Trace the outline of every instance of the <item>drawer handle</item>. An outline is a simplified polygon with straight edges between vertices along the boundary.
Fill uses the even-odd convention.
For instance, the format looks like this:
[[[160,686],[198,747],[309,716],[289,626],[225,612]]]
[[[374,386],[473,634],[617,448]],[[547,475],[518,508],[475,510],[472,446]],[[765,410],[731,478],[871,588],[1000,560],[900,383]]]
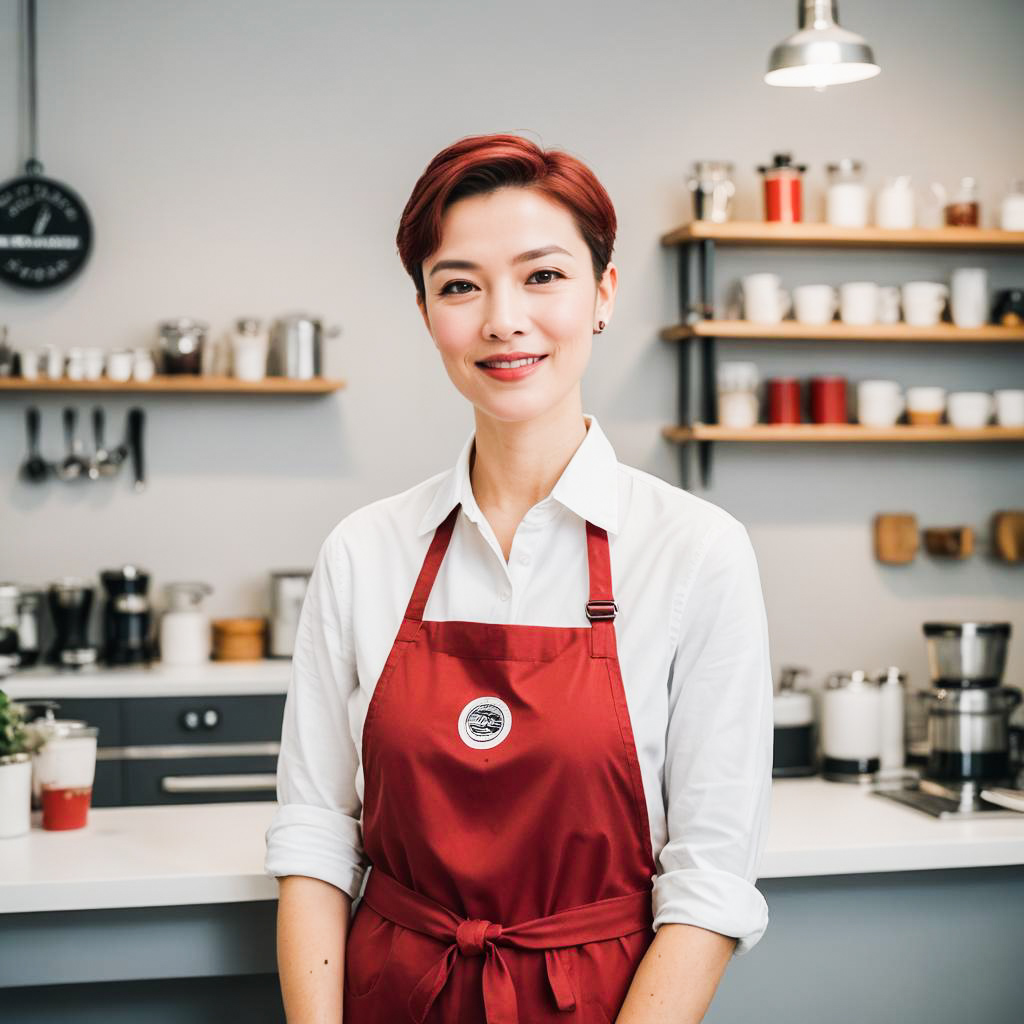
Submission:
[[[161,778],[161,788],[163,792],[172,793],[206,792],[236,792],[266,790],[276,790],[276,773],[252,773],[251,774],[166,776]]]

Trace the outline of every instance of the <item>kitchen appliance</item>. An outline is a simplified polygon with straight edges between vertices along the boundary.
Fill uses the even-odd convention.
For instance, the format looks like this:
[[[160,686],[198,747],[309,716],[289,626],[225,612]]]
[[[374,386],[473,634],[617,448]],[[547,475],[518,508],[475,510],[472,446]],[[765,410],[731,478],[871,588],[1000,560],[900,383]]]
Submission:
[[[20,595],[19,587],[12,583],[0,583],[0,678],[4,677],[17,668],[20,662],[19,651],[19,619],[18,606]]]
[[[207,336],[208,326],[205,322],[189,318],[177,318],[159,322],[158,328],[159,347],[162,358],[162,372],[169,374],[201,374],[203,353]]]
[[[827,677],[822,704],[822,729],[823,777],[830,781],[862,784],[872,782],[880,767],[882,743],[882,699],[879,684],[863,670],[833,672]]]
[[[271,607],[269,627],[268,658],[290,658],[293,653],[299,618],[312,570],[274,571],[271,576]]]
[[[320,319],[309,315],[295,313],[286,315],[274,321],[271,330],[269,347],[267,355],[267,375],[307,381],[322,375],[322,344],[324,339],[340,335],[340,327],[324,328]]]
[[[26,668],[37,664],[40,654],[40,620],[42,593],[37,590],[21,588],[18,603],[18,631],[19,667]]]
[[[103,617],[104,659],[108,665],[148,663],[152,657],[152,646],[150,636],[151,608],[147,593],[150,575],[136,566],[128,564],[119,569],[102,571],[100,577],[107,596]]]
[[[88,635],[95,588],[82,579],[75,577],[64,577],[51,584],[47,592],[47,598],[55,633],[55,638],[47,659],[50,663],[63,667],[80,667],[95,664],[98,657],[98,647],[89,643]]]
[[[1009,723],[1012,714],[1024,696],[1018,688],[1001,686],[1011,628],[1009,623],[965,621],[961,622],[925,622],[924,626],[932,688],[917,695],[927,708],[928,755],[920,780],[878,790],[878,794],[938,817],[986,816],[1015,813],[995,806],[980,795],[983,788],[1014,788],[1021,768],[1021,741],[1024,730]]]
[[[792,777],[814,775],[817,771],[815,752],[816,745],[814,704],[812,694],[796,687],[798,677],[807,673],[807,669],[783,665],[779,689],[773,698],[773,720],[774,724],[772,777]]]
[[[211,626],[209,618],[201,607],[202,600],[213,591],[211,586],[201,582],[179,582],[166,584],[167,609],[162,616],[160,626],[160,656],[163,664],[176,666],[197,665],[203,664],[210,659],[211,647]]]

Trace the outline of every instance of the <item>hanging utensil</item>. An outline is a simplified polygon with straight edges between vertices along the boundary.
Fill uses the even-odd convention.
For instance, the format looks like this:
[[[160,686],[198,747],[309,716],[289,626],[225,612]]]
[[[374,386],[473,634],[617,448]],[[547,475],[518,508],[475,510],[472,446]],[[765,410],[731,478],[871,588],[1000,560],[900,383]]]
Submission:
[[[145,488],[143,454],[143,441],[144,413],[142,409],[136,407],[129,410],[128,415],[128,434],[135,479],[134,488],[136,492],[142,492]]]
[[[90,255],[92,244],[92,224],[87,208],[77,193],[65,184],[43,176],[43,166],[38,157],[36,49],[36,17],[35,0],[23,0],[23,49],[27,71],[26,95],[30,150],[24,174],[0,184],[0,250],[4,254],[0,262],[0,279],[12,285],[34,289],[49,288],[66,282],[81,270]]]
[[[26,421],[28,440],[28,455],[21,468],[22,478],[29,482],[36,483],[44,481],[50,474],[54,467],[39,454],[40,414],[37,407],[29,407],[26,411]]]
[[[57,476],[62,480],[69,480],[76,479],[89,471],[89,463],[83,456],[81,441],[76,437],[77,421],[77,410],[73,407],[65,407],[63,411],[65,442],[68,453],[64,460],[56,466]]]

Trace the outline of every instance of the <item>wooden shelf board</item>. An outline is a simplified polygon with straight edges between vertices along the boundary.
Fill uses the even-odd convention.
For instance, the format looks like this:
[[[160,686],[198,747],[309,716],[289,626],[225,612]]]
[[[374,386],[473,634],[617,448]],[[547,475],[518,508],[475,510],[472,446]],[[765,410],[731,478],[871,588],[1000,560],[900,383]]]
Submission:
[[[818,245],[844,247],[919,247],[967,249],[1024,249],[1024,232],[995,229],[964,227],[918,228],[898,230],[873,227],[857,228],[839,228],[823,223],[792,223],[730,221],[722,224],[705,221],[693,221],[662,235],[662,245],[671,246],[702,240],[734,245]]]
[[[899,425],[888,428],[870,428],[855,424],[818,425],[814,424],[774,425],[760,424],[750,428],[738,429],[700,423],[689,426],[671,426],[663,428],[663,436],[674,442],[705,441],[768,442],[903,442],[1024,441],[1024,428],[989,426],[977,429],[962,429],[947,425],[925,426]]]
[[[816,340],[978,343],[1024,343],[1024,327],[1007,327],[996,325],[987,325],[977,328],[960,328],[946,322],[928,327],[918,327],[903,323],[856,326],[834,321],[824,325],[808,325],[788,320],[773,325],[759,324],[744,320],[717,320],[710,319],[665,328],[659,334],[664,341],[677,341],[692,337],[713,337],[730,339],[771,340]]]
[[[151,394],[157,393],[224,394],[320,395],[334,392],[346,386],[344,380],[320,378],[309,380],[297,380],[269,376],[261,381],[245,381],[230,377],[182,375],[158,375],[147,381],[114,382],[105,378],[93,381],[52,380],[48,379],[26,380],[19,378],[0,378],[0,391],[74,393],[72,392]]]

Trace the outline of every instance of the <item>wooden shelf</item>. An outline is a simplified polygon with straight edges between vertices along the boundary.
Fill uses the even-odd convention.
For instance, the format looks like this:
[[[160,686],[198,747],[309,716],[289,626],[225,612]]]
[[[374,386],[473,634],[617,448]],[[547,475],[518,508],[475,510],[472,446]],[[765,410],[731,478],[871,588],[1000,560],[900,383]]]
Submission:
[[[898,230],[872,227],[858,228],[839,228],[823,223],[739,222],[714,223],[707,221],[694,221],[662,235],[662,245],[671,246],[706,240],[728,245],[834,246],[839,247],[912,247],[966,249],[1024,249],[1024,232],[966,227],[919,228]]]
[[[204,394],[322,395],[332,393],[346,386],[344,380],[320,378],[309,380],[296,380],[278,377],[269,377],[259,381],[245,381],[230,377],[182,375],[158,375],[147,381],[114,382],[105,378],[93,381],[52,380],[48,379],[26,380],[19,378],[0,378],[0,391],[38,393],[42,392],[87,393],[171,394],[175,393]]]
[[[775,340],[865,341],[980,343],[1024,343],[1024,327],[1010,327],[987,325],[977,328],[960,328],[946,322],[924,328],[903,323],[856,326],[834,321],[824,325],[808,325],[788,320],[772,325],[754,323],[746,320],[709,320],[665,328],[659,334],[664,341],[677,341],[695,337],[713,337],[726,339]]]
[[[931,426],[898,425],[887,428],[871,428],[855,424],[805,424],[779,425],[761,424],[748,428],[740,429],[700,423],[689,426],[672,426],[663,428],[663,434],[668,440],[676,442],[703,441],[770,442],[965,442],[1024,441],[1024,428],[991,426],[975,429],[956,428],[947,424]]]

